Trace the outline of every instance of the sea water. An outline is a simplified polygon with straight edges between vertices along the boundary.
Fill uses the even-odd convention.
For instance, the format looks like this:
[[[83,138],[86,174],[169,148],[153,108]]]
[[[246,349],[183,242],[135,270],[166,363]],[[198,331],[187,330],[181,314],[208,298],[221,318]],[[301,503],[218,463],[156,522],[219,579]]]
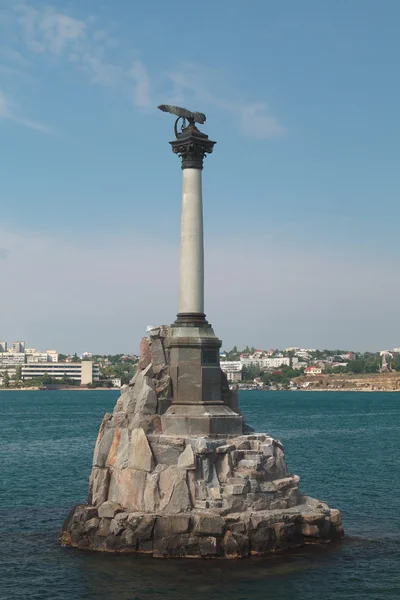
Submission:
[[[240,561],[216,560],[164,560],[138,556],[88,552],[58,546],[58,534],[62,523],[73,504],[86,501],[93,446],[103,414],[112,410],[118,395],[116,391],[0,391],[0,598],[6,600],[34,599],[189,600],[273,600],[400,599],[400,393],[244,392],[240,395],[241,407],[248,421],[258,431],[267,433],[283,441],[290,471],[301,476],[301,490],[342,510],[346,538],[342,544],[304,549],[284,555]]]

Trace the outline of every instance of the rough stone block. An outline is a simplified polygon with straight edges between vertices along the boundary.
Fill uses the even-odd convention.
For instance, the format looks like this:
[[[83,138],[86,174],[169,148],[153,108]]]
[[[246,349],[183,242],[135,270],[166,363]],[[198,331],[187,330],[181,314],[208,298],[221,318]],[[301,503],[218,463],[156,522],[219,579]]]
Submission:
[[[225,483],[232,474],[233,466],[231,457],[229,453],[225,453],[223,454],[217,455],[215,466],[218,479],[221,483]],[[217,448],[218,453],[219,448]]]
[[[238,532],[235,532],[228,530],[225,534],[223,542],[223,548],[225,556],[232,558],[238,558],[247,557],[249,554],[249,537]]]
[[[182,469],[192,470],[196,468],[195,457],[193,450],[191,445],[188,445],[179,457],[178,462],[178,467]]]
[[[151,341],[151,345],[150,349],[152,358],[151,361],[154,366],[162,365],[166,365],[166,359],[163,345],[161,339],[157,338],[153,338]]]
[[[237,495],[246,494],[251,491],[250,490],[250,486],[247,481],[246,483],[229,485],[231,484],[229,484],[225,485],[224,490],[224,494],[229,495]]]
[[[237,448],[232,444],[225,444],[216,448],[216,452],[217,454],[221,454],[228,453],[235,450]]]
[[[101,518],[105,517],[106,518],[113,518],[118,512],[122,512],[122,508],[120,504],[109,500],[100,505],[98,509],[98,516]]]
[[[105,467],[107,458],[110,450],[114,435],[114,429],[111,422],[112,416],[111,414],[107,413],[103,419],[99,432],[97,439],[93,456],[93,466],[98,467]]]
[[[222,535],[225,526],[225,522],[223,518],[218,515],[211,513],[206,513],[204,514],[198,514],[194,516],[194,523],[193,534],[201,536],[218,536]]]
[[[103,503],[107,500],[109,488],[110,478],[110,471],[106,468],[93,468],[91,476],[92,482],[92,490],[90,502],[93,506],[98,506]]]
[[[147,337],[143,337],[140,344],[140,357],[138,365],[139,369],[143,370],[144,369],[151,363],[152,357],[151,349],[150,345],[149,340]]]
[[[127,522],[131,530],[133,531],[136,538],[142,540],[150,539],[152,535],[154,527],[155,521],[155,516],[151,515],[135,514],[133,513],[128,516]]]
[[[135,412],[143,414],[156,414],[157,410],[157,396],[155,391],[155,387],[153,381],[150,377],[144,377],[142,385],[138,389],[138,383],[135,384],[135,389],[136,403]]]
[[[154,462],[152,452],[143,429],[139,428],[133,430],[131,434],[130,453],[128,463],[129,468],[150,472],[154,469]]]
[[[153,545],[153,557],[181,557],[185,556],[190,557],[200,557],[199,544],[200,538],[194,538],[187,534],[182,534],[169,537],[158,538],[154,538]]]
[[[100,518],[94,517],[85,522],[84,531],[87,533],[93,533],[98,527],[100,522]]]
[[[148,473],[147,475],[143,498],[144,502],[144,510],[149,513],[152,513],[157,511],[159,507],[160,499],[160,495],[158,486],[159,474],[155,473],[152,474]]]
[[[199,539],[199,552],[200,556],[204,557],[213,557],[221,555],[221,550],[220,545],[215,537],[204,537]]]
[[[154,532],[154,536],[158,538],[187,533],[189,531],[190,521],[190,517],[183,515],[169,515],[167,516],[161,516],[157,517]]]
[[[160,511],[164,511],[173,514],[188,511],[191,507],[189,495],[189,492],[186,481],[186,472],[173,466],[171,466],[161,472],[159,481],[160,497]]]
[[[108,499],[118,502],[126,509],[136,511],[140,511],[144,510],[144,499],[143,501],[147,472],[128,468],[121,471],[114,471],[111,475]]]
[[[157,464],[164,464],[168,466],[177,465],[181,451],[181,446],[173,446],[154,442],[150,442],[150,446],[153,452],[154,457]]]

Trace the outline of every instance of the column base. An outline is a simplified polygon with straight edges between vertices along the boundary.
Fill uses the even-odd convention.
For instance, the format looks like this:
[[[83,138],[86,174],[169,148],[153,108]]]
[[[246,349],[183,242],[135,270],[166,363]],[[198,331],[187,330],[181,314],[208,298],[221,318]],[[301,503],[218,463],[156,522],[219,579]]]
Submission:
[[[181,404],[179,405],[174,404],[161,416],[162,432],[166,435],[205,435],[209,436],[228,435],[241,435],[243,431],[243,417],[234,412],[227,406],[222,404],[218,405],[215,404],[211,405],[206,404],[202,405]]]
[[[211,327],[208,323],[205,317],[206,315],[203,313],[186,312],[188,313],[178,313],[175,322],[170,327],[201,327],[207,325]]]

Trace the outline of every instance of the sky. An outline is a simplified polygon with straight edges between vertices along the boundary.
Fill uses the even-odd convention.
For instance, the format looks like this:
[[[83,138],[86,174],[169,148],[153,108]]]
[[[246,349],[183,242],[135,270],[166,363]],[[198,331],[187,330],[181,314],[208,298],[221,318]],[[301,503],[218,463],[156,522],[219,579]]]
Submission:
[[[157,104],[171,103],[207,113],[203,131],[218,144],[204,163],[203,192],[205,226],[205,304],[207,316],[224,346],[275,348],[291,346],[369,350],[400,346],[399,305],[400,286],[399,117],[400,3],[396,0],[340,0],[325,3],[318,0],[226,0],[194,2],[110,2],[99,0],[59,0],[48,3],[0,0],[0,340],[26,340],[27,346],[64,352],[136,353],[147,326],[173,322],[178,308],[179,234],[182,170],[168,143],[173,137],[173,118],[157,110]]]

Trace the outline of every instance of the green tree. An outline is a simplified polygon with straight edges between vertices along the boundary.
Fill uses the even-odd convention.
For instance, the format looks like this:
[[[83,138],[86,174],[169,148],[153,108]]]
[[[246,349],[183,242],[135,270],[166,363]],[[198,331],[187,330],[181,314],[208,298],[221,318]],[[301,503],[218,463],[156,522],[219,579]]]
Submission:
[[[22,369],[21,365],[19,365],[16,367],[15,380],[15,385],[20,385],[22,378]]]
[[[72,362],[76,363],[81,361],[77,354],[75,353],[72,357]]]
[[[5,371],[4,375],[3,376],[3,386],[7,388],[10,386],[10,378],[8,372],[9,371]]]

